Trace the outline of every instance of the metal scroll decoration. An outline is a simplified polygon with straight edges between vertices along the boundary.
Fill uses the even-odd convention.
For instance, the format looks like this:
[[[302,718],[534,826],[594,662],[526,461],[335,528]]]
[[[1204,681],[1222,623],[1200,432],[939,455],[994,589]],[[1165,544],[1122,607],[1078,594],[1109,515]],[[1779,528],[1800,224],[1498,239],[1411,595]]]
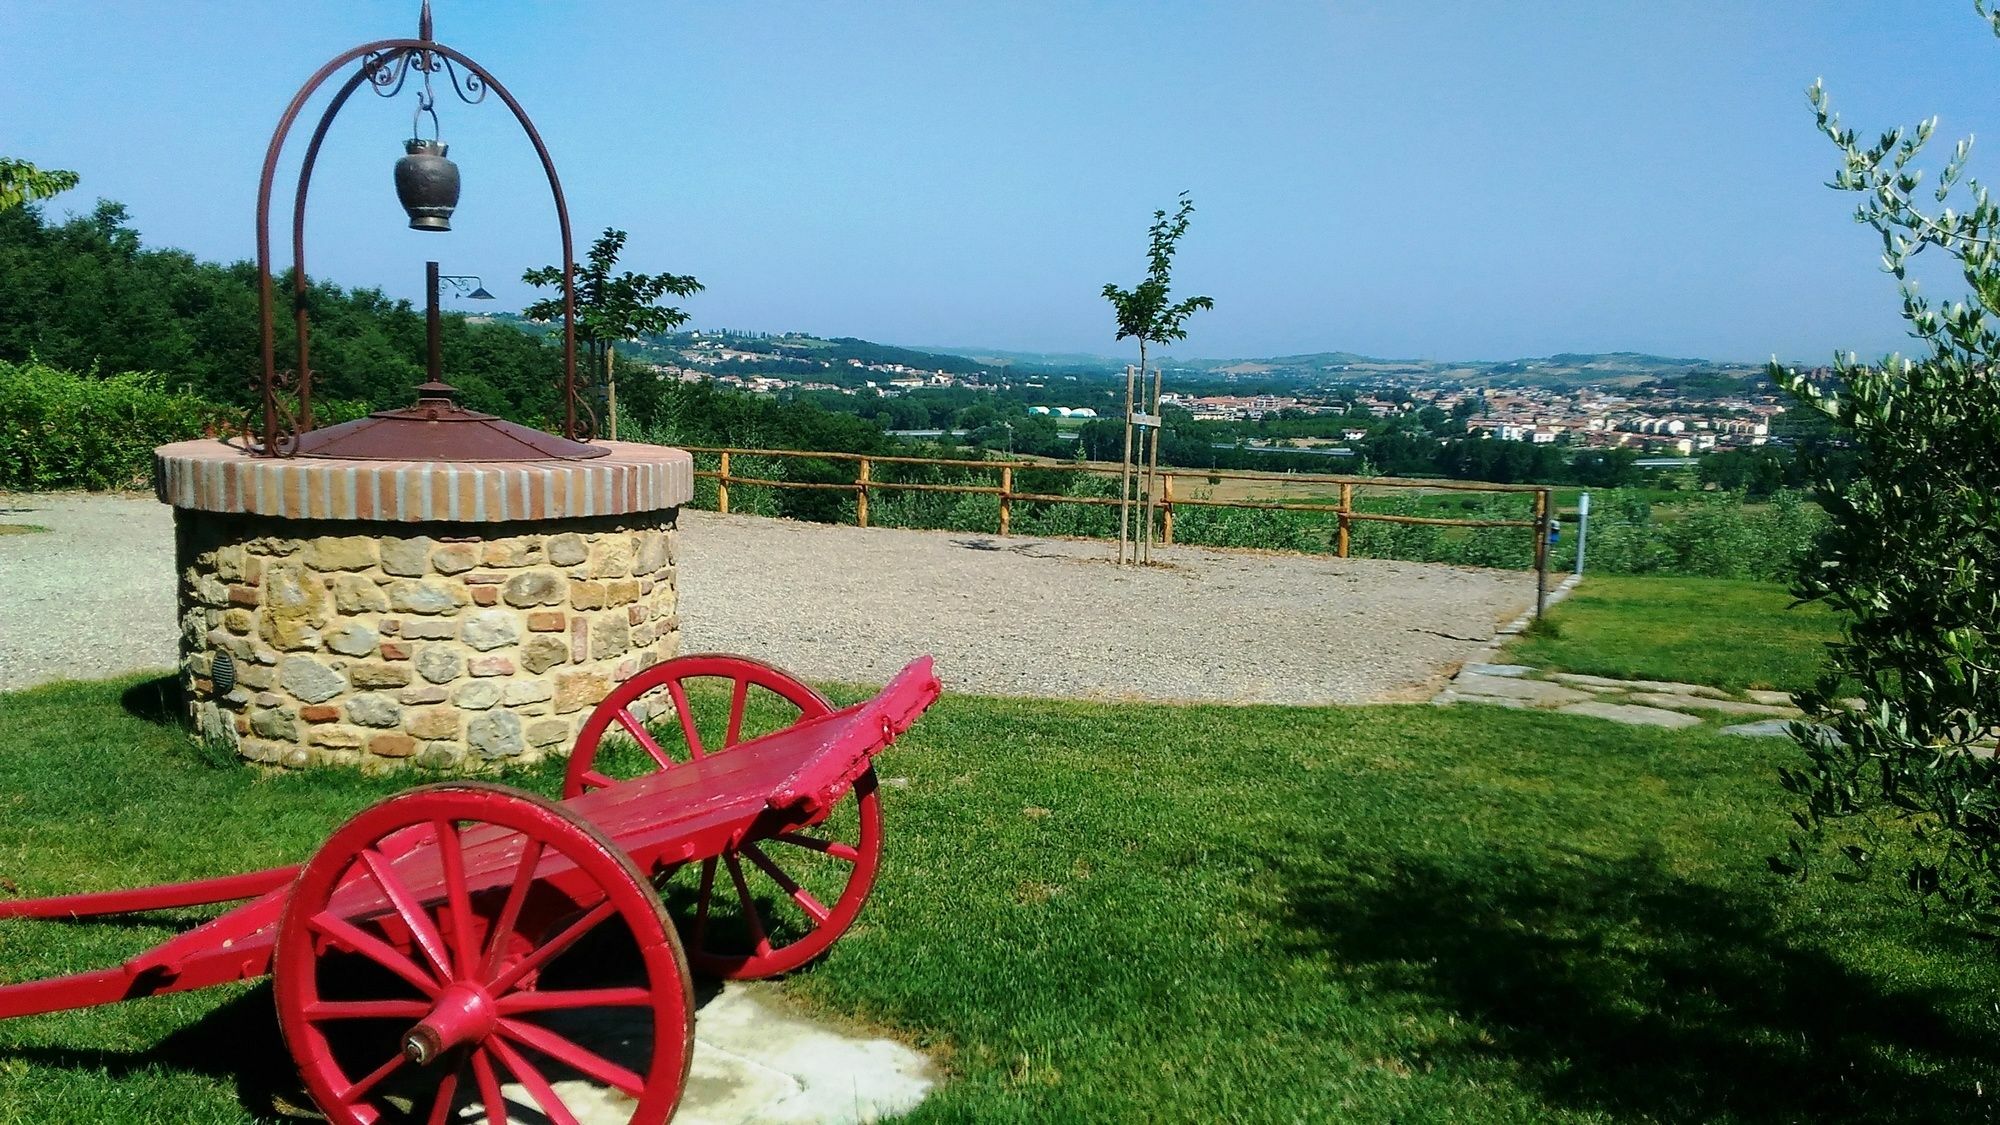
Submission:
[[[576,374],[576,350],[573,236],[564,193],[550,153],[526,112],[502,83],[469,56],[434,40],[429,0],[424,0],[417,39],[382,39],[351,48],[326,63],[302,86],[285,109],[269,143],[260,181],[257,214],[257,242],[261,343],[261,441],[252,447],[259,456],[289,457],[295,453],[299,436],[313,429],[307,275],[305,266],[304,217],[314,166],[329,127],[352,94],[365,83],[377,96],[396,97],[414,72],[420,80],[419,113],[435,108],[433,77],[442,72],[459,99],[469,105],[481,104],[491,92],[511,111],[537,153],[549,183],[561,239],[564,314],[563,359],[564,437],[586,441],[589,415]],[[359,62],[335,93],[315,127],[303,157],[294,196],[292,232],[293,270],[293,313],[296,341],[295,382],[289,387],[277,366],[272,262],[271,207],[278,162],[291,131],[308,100],[338,71]]]
[[[279,433],[287,435],[281,448],[281,455],[290,456],[298,434],[304,431],[298,425],[299,416],[297,390],[300,381],[295,371],[288,368],[268,373],[256,372],[249,375],[246,381],[253,391],[261,391],[261,402],[245,409],[234,428],[238,438],[245,448],[260,452],[259,441],[263,441],[265,449],[269,447],[269,439],[260,427],[260,416],[268,417],[274,411]]]

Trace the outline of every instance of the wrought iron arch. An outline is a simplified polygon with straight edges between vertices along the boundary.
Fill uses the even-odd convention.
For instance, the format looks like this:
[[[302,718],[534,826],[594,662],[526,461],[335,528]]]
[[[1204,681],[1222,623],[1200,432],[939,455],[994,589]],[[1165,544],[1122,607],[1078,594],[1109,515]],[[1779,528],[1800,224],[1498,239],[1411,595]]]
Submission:
[[[534,147],[547,177],[560,230],[563,270],[564,438],[588,440],[577,428],[580,404],[575,365],[574,241],[565,196],[550,153],[525,110],[502,83],[470,57],[432,39],[429,0],[425,0],[417,39],[383,39],[351,48],[324,64],[298,91],[284,111],[268,145],[260,180],[257,210],[257,240],[262,378],[262,456],[291,456],[300,435],[312,429],[309,324],[304,237],[305,211],[315,162],[328,129],[351,95],[365,82],[385,97],[399,93],[413,68],[427,78],[443,69],[461,100],[476,105],[490,90],[508,107]],[[280,399],[276,360],[270,212],[277,167],[290,133],[306,104],[335,73],[358,60],[362,65],[338,90],[314,129],[300,168],[293,210],[294,306],[297,358],[294,370],[299,407],[294,416]],[[467,71],[462,85],[453,63]]]

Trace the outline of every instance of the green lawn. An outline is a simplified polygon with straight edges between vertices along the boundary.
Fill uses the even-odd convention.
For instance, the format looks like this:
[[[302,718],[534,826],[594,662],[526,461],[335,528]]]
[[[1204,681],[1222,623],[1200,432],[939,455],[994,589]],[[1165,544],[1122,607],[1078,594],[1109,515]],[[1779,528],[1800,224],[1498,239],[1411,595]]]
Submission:
[[[1793,608],[1785,589],[1771,583],[1699,578],[1586,576],[1585,582],[1547,615],[1551,628],[1525,636],[1508,649],[1506,658],[1541,668],[1614,677],[1682,681],[1733,689],[1756,688],[1795,691],[1808,687],[1824,661],[1824,643],[1838,638],[1835,616],[1815,604]]]
[[[1554,486],[1553,499],[1558,510],[1567,516],[1575,514],[1582,492],[1592,492],[1594,503],[1601,505],[1615,492],[1642,498],[1650,504],[1669,508],[1702,500],[1703,494],[1697,491],[1652,487],[1631,487],[1619,489],[1587,488],[1576,486]]]
[[[1062,704],[949,696],[882,760],[888,839],[882,882],[856,930],[788,986],[806,1001],[887,1029],[936,1052],[953,1074],[914,1121],[1880,1122],[1988,1120],[2000,1082],[1990,951],[1886,898],[1887,887],[1783,882],[1764,869],[1789,825],[1772,772],[1792,752],[1785,741],[1640,731],[1578,717],[1474,707],[1250,708]],[[205,761],[152,718],[151,692],[127,681],[0,695],[0,889],[46,894],[303,859],[338,818],[398,784],[329,773],[271,778]],[[0,1024],[0,1121],[206,1122],[265,1120],[296,1099],[261,984]],[[0,924],[0,979],[17,980],[109,962],[173,932],[173,920]],[[512,779],[546,792],[555,776],[546,770]]]

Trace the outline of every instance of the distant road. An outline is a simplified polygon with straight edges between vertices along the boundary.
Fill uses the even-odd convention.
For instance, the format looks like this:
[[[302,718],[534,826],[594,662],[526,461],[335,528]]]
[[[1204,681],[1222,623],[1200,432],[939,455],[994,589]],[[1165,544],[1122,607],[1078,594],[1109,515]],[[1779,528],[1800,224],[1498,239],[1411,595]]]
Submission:
[[[1355,455],[1352,449],[1341,447],[1337,448],[1317,447],[1280,447],[1245,445],[1240,446],[1234,443],[1214,442],[1211,447],[1218,449],[1240,450],[1251,453],[1276,454],[1303,454],[1347,458]]]

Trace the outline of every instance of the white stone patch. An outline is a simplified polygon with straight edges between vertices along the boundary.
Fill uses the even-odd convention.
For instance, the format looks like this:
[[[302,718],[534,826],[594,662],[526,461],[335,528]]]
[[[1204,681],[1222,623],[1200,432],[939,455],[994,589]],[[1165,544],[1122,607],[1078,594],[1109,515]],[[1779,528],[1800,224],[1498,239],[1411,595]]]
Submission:
[[[928,1057],[892,1040],[859,1036],[794,1011],[772,984],[730,982],[698,1008],[692,1066],[674,1125],[861,1125],[912,1111],[937,1083],[937,1075]],[[582,1125],[625,1125],[635,1107],[630,1098],[582,1078],[552,1078],[552,1084]],[[567,1023],[562,1032],[583,1046],[624,1062],[620,1047],[629,1048],[624,1015],[605,1010]],[[543,1120],[530,1109],[536,1104],[524,1086],[502,1085],[512,1120]],[[475,1104],[461,1108],[460,1120],[484,1121],[483,1108]]]
[[[679,1125],[761,1122],[776,1125],[857,1125],[913,1110],[936,1084],[937,1076],[929,1058],[891,1039],[859,1037],[835,1026],[803,1017],[783,1001],[774,985],[731,983],[697,1012],[696,1048],[688,1095],[674,1121]]]

